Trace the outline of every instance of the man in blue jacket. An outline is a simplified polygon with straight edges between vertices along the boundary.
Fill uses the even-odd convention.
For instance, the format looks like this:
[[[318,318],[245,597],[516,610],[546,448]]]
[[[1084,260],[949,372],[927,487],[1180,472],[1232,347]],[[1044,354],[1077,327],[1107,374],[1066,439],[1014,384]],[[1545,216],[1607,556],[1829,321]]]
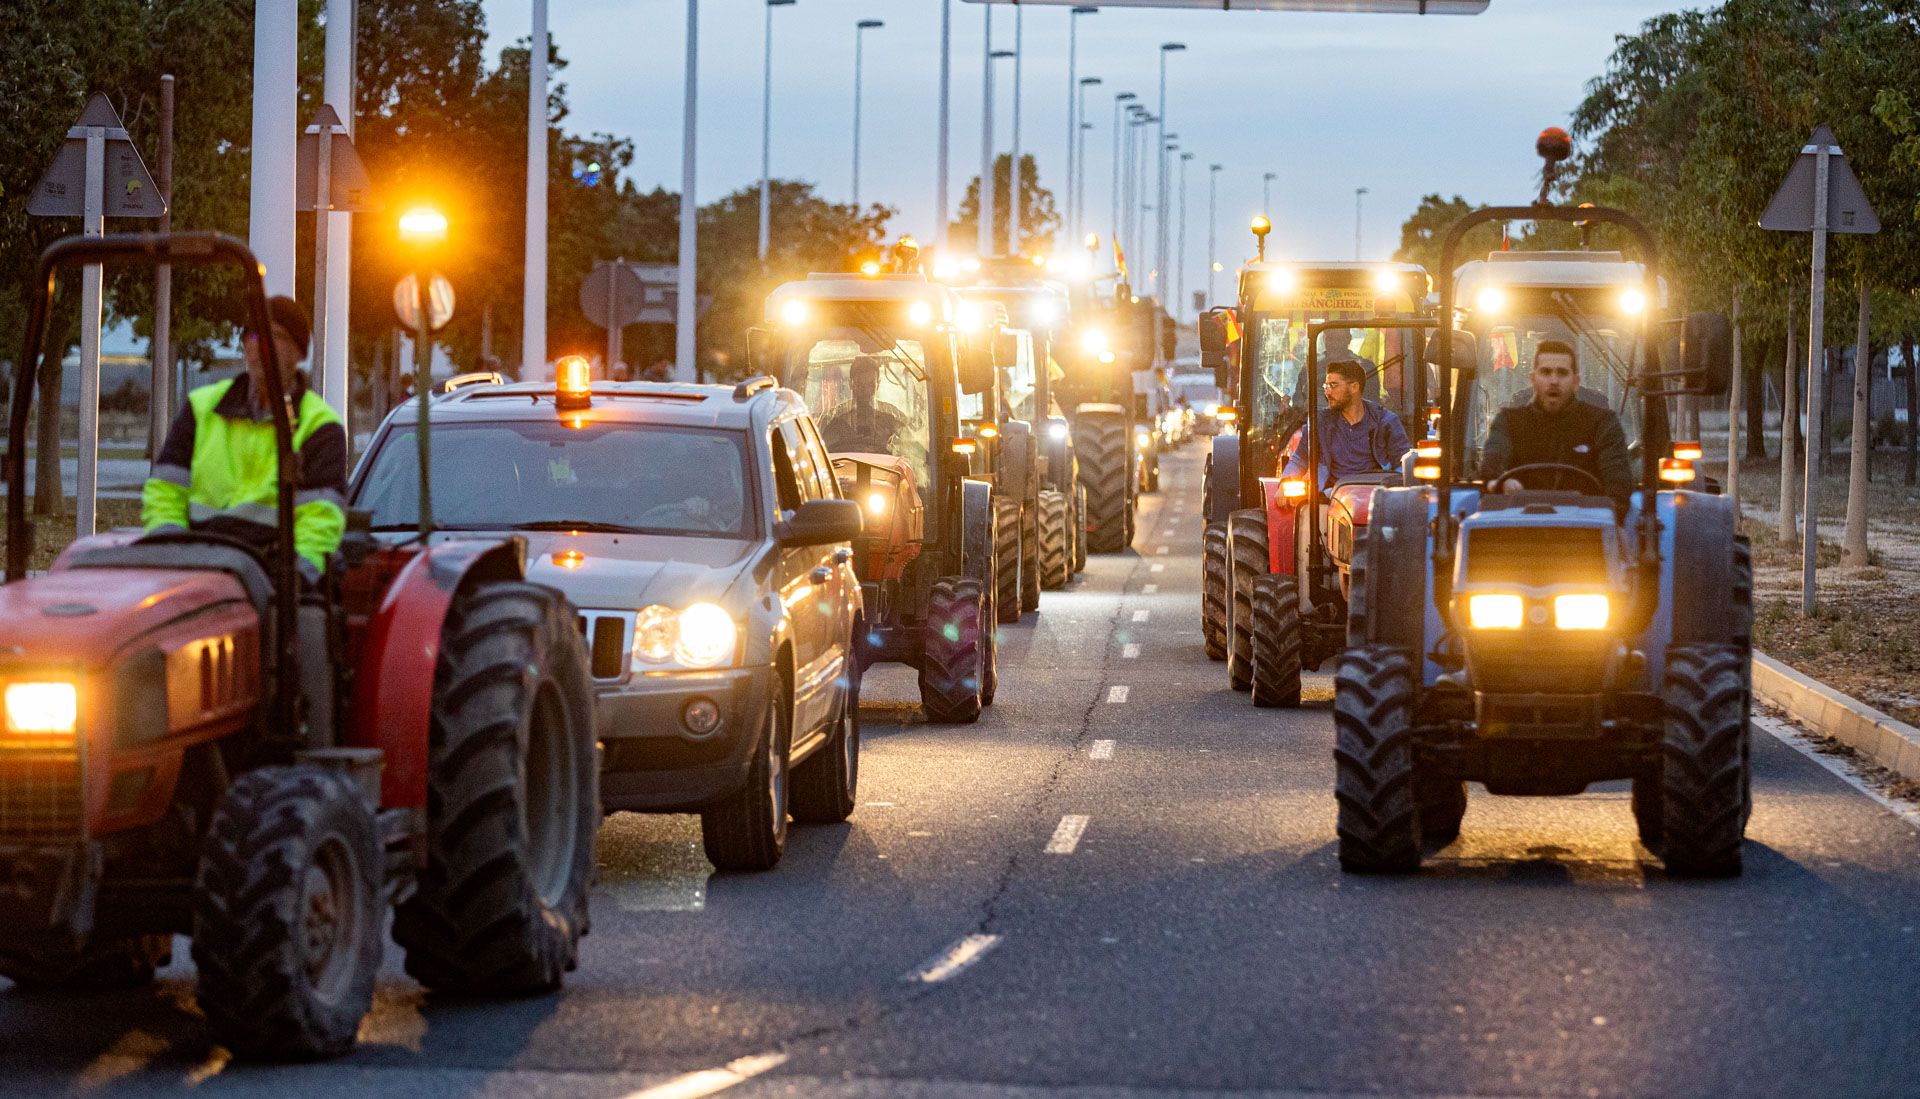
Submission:
[[[1395,470],[1411,443],[1398,415],[1363,396],[1367,372],[1364,362],[1352,358],[1328,363],[1323,388],[1328,407],[1317,411],[1317,444],[1322,489],[1347,478]],[[1303,476],[1308,458],[1306,440],[1297,437],[1282,476]]]

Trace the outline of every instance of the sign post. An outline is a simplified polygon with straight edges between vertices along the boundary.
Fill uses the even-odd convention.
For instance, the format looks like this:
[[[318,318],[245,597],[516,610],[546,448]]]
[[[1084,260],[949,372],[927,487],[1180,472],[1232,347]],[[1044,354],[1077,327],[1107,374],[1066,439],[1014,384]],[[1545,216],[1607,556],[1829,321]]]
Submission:
[[[1817,606],[1816,579],[1819,479],[1818,448],[1811,436],[1820,430],[1826,364],[1824,341],[1827,236],[1831,233],[1877,234],[1881,224],[1829,127],[1818,126],[1761,217],[1763,230],[1812,233],[1812,243],[1808,346],[1807,437],[1802,483],[1803,615],[1811,615]]]
[[[327,355],[332,338],[346,339],[347,332],[330,333],[328,270],[330,261],[331,213],[370,210],[368,176],[342,120],[332,106],[324,103],[300,136],[296,151],[297,186],[296,210],[315,213],[313,320],[309,360],[320,377],[320,392],[345,422],[349,411],[348,381],[345,357]]]
[[[105,217],[159,217],[166,206],[107,96],[96,93],[88,102],[59,152],[34,188],[26,210],[32,216],[79,216],[85,236],[103,236]],[[101,330],[104,292],[103,267],[96,264],[83,267],[80,327],[80,386],[76,534],[81,538],[95,533],[98,460]],[[59,447],[48,448],[54,460],[59,461]],[[42,399],[59,401],[57,391]]]

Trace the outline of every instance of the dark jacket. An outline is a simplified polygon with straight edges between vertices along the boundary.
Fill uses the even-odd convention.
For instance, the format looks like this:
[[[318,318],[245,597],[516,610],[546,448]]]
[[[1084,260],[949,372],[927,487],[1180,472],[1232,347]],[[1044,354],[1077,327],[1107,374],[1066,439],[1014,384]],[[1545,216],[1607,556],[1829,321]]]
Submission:
[[[1501,410],[1495,417],[1482,450],[1480,476],[1489,482],[1504,472],[1525,465],[1548,463],[1570,465],[1592,474],[1602,484],[1607,495],[1624,501],[1635,485],[1622,423],[1613,411],[1574,398],[1557,413],[1548,414],[1534,401]]]

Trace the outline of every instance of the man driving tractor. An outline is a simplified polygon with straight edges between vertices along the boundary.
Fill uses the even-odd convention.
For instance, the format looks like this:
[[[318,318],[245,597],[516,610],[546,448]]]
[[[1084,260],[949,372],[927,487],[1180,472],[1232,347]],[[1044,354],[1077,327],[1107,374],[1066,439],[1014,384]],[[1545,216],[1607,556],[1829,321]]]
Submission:
[[[848,373],[852,398],[830,411],[820,426],[823,438],[830,451],[847,452],[891,453],[894,439],[906,424],[905,415],[888,404],[876,401],[880,364],[874,357],[862,355],[854,360]]]
[[[1500,410],[1491,424],[1482,452],[1480,476],[1491,481],[1505,471],[1529,465],[1561,465],[1575,467],[1591,475],[1611,498],[1623,502],[1632,491],[1634,480],[1622,423],[1611,409],[1580,399],[1580,372],[1574,349],[1564,342],[1548,339],[1537,346],[1530,378],[1533,391],[1532,401]],[[1517,478],[1507,478],[1494,488],[1500,491],[1517,491],[1524,487]]]
[[[1412,444],[1396,413],[1363,396],[1368,374],[1366,360],[1351,357],[1328,363],[1323,388],[1328,407],[1318,411],[1320,481],[1323,488],[1350,477],[1393,470]],[[1300,432],[1295,432],[1283,476],[1303,476],[1308,458]],[[1346,348],[1345,341],[1328,340],[1328,346],[1340,352]],[[1332,330],[1327,335],[1337,335],[1345,330]]]

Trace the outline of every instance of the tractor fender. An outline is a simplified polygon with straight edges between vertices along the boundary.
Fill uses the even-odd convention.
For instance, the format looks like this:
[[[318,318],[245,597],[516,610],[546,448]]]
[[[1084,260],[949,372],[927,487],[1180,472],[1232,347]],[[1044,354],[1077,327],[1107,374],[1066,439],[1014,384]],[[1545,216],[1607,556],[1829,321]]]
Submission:
[[[989,482],[968,478],[961,482],[961,571],[963,575],[979,580],[988,592],[994,591],[992,564],[994,552],[992,486]]]
[[[996,480],[1003,493],[1021,501],[1023,507],[1030,506],[1038,496],[1037,459],[1030,423],[1012,419],[1001,425],[1001,455]]]
[[[1262,506],[1267,522],[1269,565],[1269,574],[1297,575],[1296,524],[1300,509],[1286,503],[1280,491],[1280,479],[1276,477],[1261,477],[1259,481],[1263,496]]]
[[[524,577],[524,548],[520,540],[459,539],[437,543],[413,554],[388,584],[367,626],[352,698],[351,747],[377,748],[383,752],[381,804],[383,808],[422,808],[426,807],[433,687],[446,616],[457,594],[475,580],[517,580]]]
[[[1239,464],[1240,452],[1240,437],[1236,435],[1221,435],[1213,437],[1211,450],[1207,460],[1205,494],[1209,507],[1204,522],[1225,522],[1230,513],[1239,508],[1240,478]]]
[[[1072,445],[1071,426],[1064,416],[1049,416],[1039,426],[1044,435],[1040,448],[1045,457],[1045,481],[1048,486],[1070,494],[1073,490],[1078,477],[1077,464]]]
[[[1438,617],[1431,596],[1432,561],[1431,528],[1433,500],[1431,494],[1422,488],[1386,488],[1375,494],[1367,543],[1366,577],[1365,636],[1368,642],[1397,646],[1416,654],[1423,653],[1427,636],[1439,637],[1439,623],[1428,621],[1430,615]]]

